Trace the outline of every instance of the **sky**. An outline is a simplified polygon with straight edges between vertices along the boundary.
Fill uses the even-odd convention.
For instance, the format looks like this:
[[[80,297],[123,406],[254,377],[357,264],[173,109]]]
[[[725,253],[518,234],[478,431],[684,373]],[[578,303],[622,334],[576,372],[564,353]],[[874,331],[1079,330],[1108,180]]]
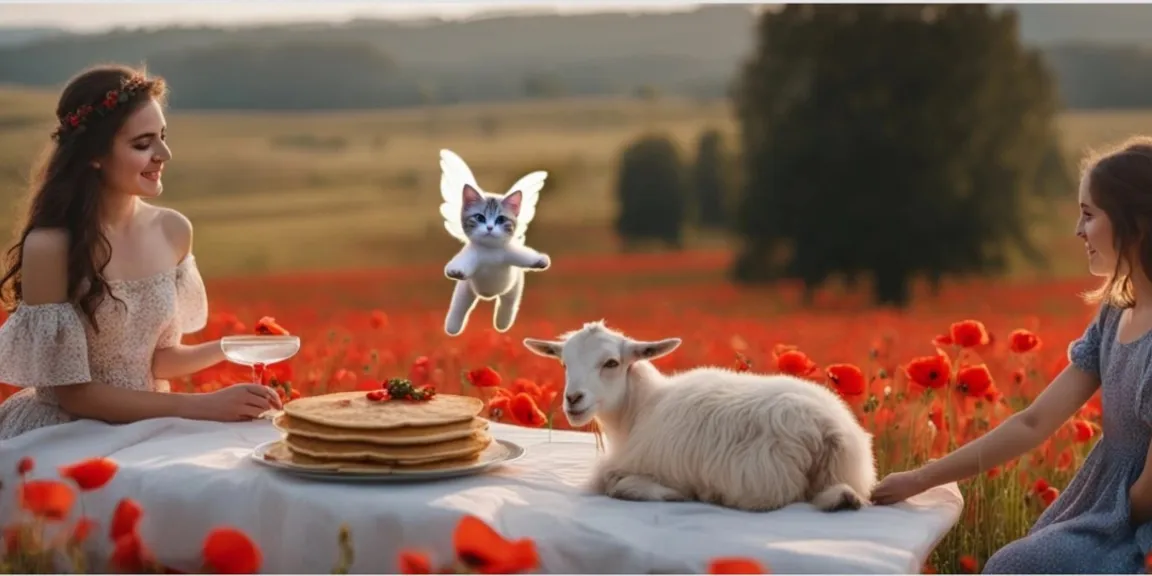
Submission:
[[[215,0],[202,0],[194,2],[146,1],[110,3],[93,1],[57,3],[0,0],[0,27],[43,26],[63,27],[80,32],[95,32],[120,26],[131,27],[176,24],[252,25],[267,21],[275,23],[311,21],[340,22],[359,17],[398,19],[439,17],[456,19],[494,11],[528,10],[567,13],[618,11],[667,11],[692,9],[694,5],[681,2],[547,2],[444,2],[436,0],[402,3],[379,0],[351,2],[314,2],[265,0],[243,2]]]

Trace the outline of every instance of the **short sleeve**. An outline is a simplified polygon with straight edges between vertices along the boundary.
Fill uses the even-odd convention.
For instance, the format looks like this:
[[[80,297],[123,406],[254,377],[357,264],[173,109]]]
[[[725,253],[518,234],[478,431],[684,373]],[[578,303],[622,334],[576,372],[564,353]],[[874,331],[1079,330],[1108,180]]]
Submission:
[[[44,387],[85,383],[91,381],[86,331],[75,306],[70,303],[21,304],[0,327],[0,382],[19,387]]]
[[[196,265],[194,256],[190,254],[181,263],[177,271],[176,292],[177,292],[176,323],[181,333],[191,333],[199,331],[206,326],[208,317],[208,305],[206,289],[203,279]]]
[[[1103,305],[1081,337],[1070,344],[1068,348],[1068,358],[1071,364],[1088,373],[1100,376],[1101,346],[1108,309],[1108,305]]]

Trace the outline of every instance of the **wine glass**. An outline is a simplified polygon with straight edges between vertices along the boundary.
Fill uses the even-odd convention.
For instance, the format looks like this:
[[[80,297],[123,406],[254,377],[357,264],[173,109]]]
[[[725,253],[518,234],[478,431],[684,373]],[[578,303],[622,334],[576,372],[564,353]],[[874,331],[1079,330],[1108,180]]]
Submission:
[[[265,365],[289,359],[296,355],[300,348],[300,337],[292,335],[233,335],[222,337],[220,345],[224,354],[230,362],[243,365],[250,366],[252,370],[252,382],[262,384],[262,370]]]

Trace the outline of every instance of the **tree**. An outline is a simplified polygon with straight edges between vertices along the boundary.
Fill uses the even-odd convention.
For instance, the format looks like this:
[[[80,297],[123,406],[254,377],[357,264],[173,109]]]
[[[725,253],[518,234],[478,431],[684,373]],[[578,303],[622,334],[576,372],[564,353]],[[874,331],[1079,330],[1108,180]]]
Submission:
[[[947,274],[1002,272],[1008,249],[1017,248],[1037,263],[1043,262],[1027,234],[1025,203],[1037,190],[1058,107],[1051,77],[1037,53],[1020,46],[1015,12],[981,5],[788,5],[775,13],[765,12],[758,23],[758,47],[743,69],[735,94],[746,170],[738,227],[746,245],[735,270],[738,279],[753,280],[783,276],[801,278],[810,291],[833,274],[872,276],[877,303],[904,305],[910,296],[909,281],[919,274],[938,280]],[[783,246],[791,256],[780,266],[772,267],[770,256]]]
[[[693,169],[693,189],[697,210],[697,219],[702,228],[722,228],[728,224],[727,208],[726,203],[728,197],[730,183],[728,178],[726,157],[721,132],[716,129],[708,129],[702,133],[698,141],[696,160]]]
[[[619,212],[616,222],[617,233],[629,243],[644,239],[660,240],[678,249],[682,242],[682,229],[686,214],[687,192],[686,170],[676,146],[668,137],[661,135],[649,135],[638,138],[622,152],[616,187],[619,200]]]

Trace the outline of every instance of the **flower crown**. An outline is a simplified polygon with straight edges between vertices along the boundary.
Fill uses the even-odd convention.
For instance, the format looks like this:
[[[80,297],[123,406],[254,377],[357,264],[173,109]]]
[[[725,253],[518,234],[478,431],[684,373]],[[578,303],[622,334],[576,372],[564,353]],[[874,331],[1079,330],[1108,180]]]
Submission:
[[[127,102],[135,95],[150,88],[151,82],[142,76],[133,76],[124,82],[119,90],[110,90],[104,95],[103,99],[94,104],[85,104],[60,119],[60,124],[53,134],[53,138],[57,140],[68,133],[77,132],[88,125],[93,118],[102,118],[111,114],[121,105]]]

